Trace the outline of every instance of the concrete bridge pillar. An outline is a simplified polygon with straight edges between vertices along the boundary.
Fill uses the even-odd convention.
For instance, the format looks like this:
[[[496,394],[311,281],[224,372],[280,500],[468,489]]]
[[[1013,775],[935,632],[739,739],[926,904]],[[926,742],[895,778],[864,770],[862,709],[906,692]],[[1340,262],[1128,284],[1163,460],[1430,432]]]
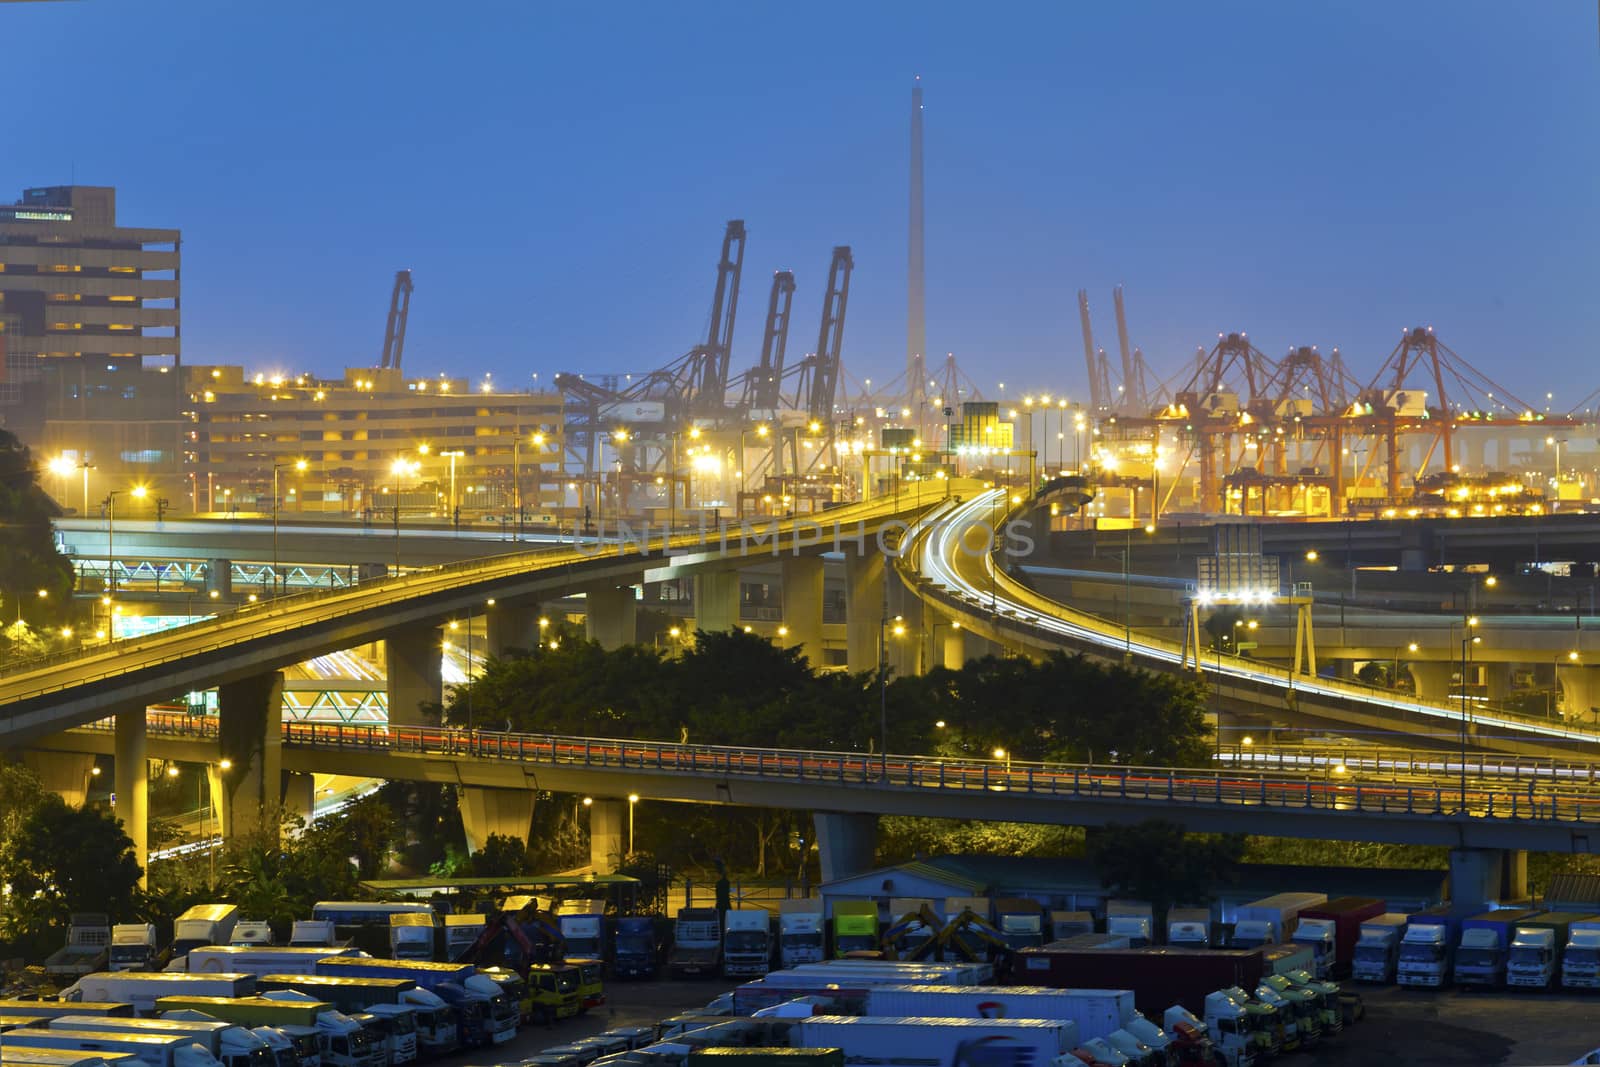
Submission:
[[[384,642],[389,718],[391,725],[437,725],[423,717],[420,707],[423,703],[443,704],[442,664],[442,630],[435,626],[422,626],[385,635]]]
[[[811,664],[816,667],[824,664],[822,610],[824,583],[823,562],[820,556],[786,557],[781,566],[783,624],[788,628],[788,635],[780,641],[785,646],[799,645]]]
[[[132,842],[134,855],[142,870],[148,871],[148,768],[146,752],[147,712],[143,708],[116,714],[114,732],[114,812],[122,822],[124,831]],[[147,885],[146,872],[140,878],[141,888]]]
[[[1450,852],[1450,894],[1453,910],[1459,914],[1472,914],[1485,910],[1501,901],[1525,899],[1528,895],[1527,876],[1527,855],[1525,851],[1475,848],[1457,848]]]
[[[1511,693],[1511,667],[1510,663],[1492,662],[1481,664],[1485,683],[1487,698],[1492,701],[1505,700]]]
[[[596,873],[614,873],[626,856],[628,845],[626,837],[627,830],[628,804],[625,800],[595,798],[588,807],[590,835],[590,863]]]
[[[877,816],[869,814],[849,813],[818,813],[813,814],[821,865],[821,877],[823,884],[873,869],[877,840]]]
[[[218,687],[220,757],[231,765],[224,769],[217,765],[213,796],[217,798],[218,818],[224,838],[262,828],[275,835],[281,806],[282,672],[271,672]]]
[[[636,595],[632,585],[593,588],[586,591],[586,635],[609,650],[636,643],[637,637]]]
[[[22,762],[38,776],[44,789],[61,797],[70,808],[81,808],[86,801],[95,759],[90,754],[26,751],[22,755]]]
[[[284,784],[282,805],[285,810],[302,818],[308,826],[314,819],[316,794],[315,776],[308,773],[286,772],[282,775]],[[213,804],[218,793],[213,791]]]
[[[739,573],[736,568],[702,570],[695,575],[694,603],[695,615],[695,628],[710,633],[720,633],[740,627],[740,592]]]
[[[965,639],[968,635],[960,627],[959,623],[930,608],[924,608],[924,620],[928,628],[929,668],[944,667],[953,670],[961,668],[965,662]]]
[[[1450,696],[1450,688],[1454,667],[1452,663],[1439,661],[1413,661],[1405,664],[1406,669],[1411,673],[1417,697],[1425,700],[1444,701]]]
[[[539,645],[539,605],[536,601],[522,600],[499,600],[485,609],[486,642],[489,655],[502,658],[512,649],[532,650]]]
[[[981,659],[991,655],[996,656],[1003,655],[1004,650],[1003,646],[984,637],[968,629],[962,630],[963,663],[976,659]]]
[[[921,599],[903,592],[897,578],[891,578],[895,586],[891,599],[888,630],[886,636],[886,649],[889,666],[893,677],[915,676],[926,671],[926,632],[924,626],[925,615]],[[897,625],[904,631],[895,635],[894,629]]]
[[[462,787],[459,798],[459,805],[469,853],[476,853],[482,849],[490,835],[513,837],[526,843],[529,837],[535,802],[534,792],[530,790],[472,787]]]
[[[1596,668],[1582,665],[1568,666],[1557,665],[1556,673],[1562,692],[1562,706],[1567,716],[1580,718],[1585,721],[1593,721],[1596,707],[1600,704],[1600,672]]]
[[[207,561],[205,584],[205,589],[208,595],[214,591],[221,598],[232,598],[232,565],[229,559],[212,559]]]
[[[851,673],[874,672],[879,666],[879,627],[884,611],[885,557],[880,553],[867,551],[860,554],[846,556],[847,666]]]

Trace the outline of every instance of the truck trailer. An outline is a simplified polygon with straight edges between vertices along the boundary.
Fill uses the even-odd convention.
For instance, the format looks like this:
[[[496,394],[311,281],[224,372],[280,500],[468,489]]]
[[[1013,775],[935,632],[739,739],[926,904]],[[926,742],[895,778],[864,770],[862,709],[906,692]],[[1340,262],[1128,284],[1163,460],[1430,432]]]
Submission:
[[[994,1067],[1031,1064],[1041,1067],[1052,1064],[1079,1044],[1075,1025],[1063,1020],[811,1016],[796,1021],[789,1039],[793,1048],[840,1049],[846,1065],[926,1062],[964,1067]]]
[[[1342,897],[1299,910],[1291,940],[1312,948],[1314,955],[1313,975],[1321,979],[1347,977],[1350,973],[1362,922],[1385,913],[1384,901],[1373,898]]]
[[[130,972],[97,972],[83,977],[59,994],[61,1000],[129,1003],[137,1014],[146,1015],[153,1013],[156,1001],[162,997],[176,995],[241,997],[255,993],[255,976],[244,973],[220,973],[199,975],[177,972],[148,973]]]
[[[1528,909],[1504,909],[1484,913],[1462,920],[1454,967],[1454,979],[1457,986],[1498,987],[1504,983],[1507,954],[1516,925],[1537,916],[1539,911]]]
[[[1388,913],[1367,919],[1361,925],[1353,953],[1351,976],[1354,981],[1378,984],[1390,984],[1395,981],[1401,940],[1407,924],[1407,916],[1402,913]]]
[[[212,945],[219,946],[229,946],[237,921],[238,907],[233,904],[218,903],[191,906],[174,921],[174,937],[172,952],[174,958],[182,957],[194,948]]]
[[[982,1019],[1061,1019],[1074,1021],[1080,1041],[1103,1036],[1126,1027],[1135,1016],[1134,995],[1130,990],[1062,989],[1039,986],[966,986],[904,985],[873,987],[867,991],[866,1014],[871,1016],[948,1017]]]
[[[1232,946],[1241,949],[1258,948],[1266,944],[1284,942],[1293,937],[1300,911],[1323,904],[1327,901],[1326,895],[1320,893],[1293,892],[1276,894],[1236,908]]]
[[[110,1056],[134,1055],[144,1067],[221,1067],[219,1061],[202,1045],[185,1036],[169,1034],[142,1034],[36,1029],[30,1027],[8,1032],[5,1036],[5,1049],[37,1049],[80,1052]]]
[[[210,945],[190,950],[187,956],[187,969],[190,974],[222,973],[277,974],[315,974],[318,961],[335,955],[348,954],[350,950],[315,947],[268,946],[231,946]]]
[[[1015,981],[1058,988],[1132,989],[1139,1010],[1155,1018],[1177,1003],[1198,1014],[1204,1011],[1207,995],[1217,990],[1235,986],[1253,990],[1260,984],[1264,971],[1262,951],[1222,949],[1201,950],[1154,947],[1121,950],[1077,949],[1057,950],[1048,945],[1044,949],[1019,951],[1012,973]]]

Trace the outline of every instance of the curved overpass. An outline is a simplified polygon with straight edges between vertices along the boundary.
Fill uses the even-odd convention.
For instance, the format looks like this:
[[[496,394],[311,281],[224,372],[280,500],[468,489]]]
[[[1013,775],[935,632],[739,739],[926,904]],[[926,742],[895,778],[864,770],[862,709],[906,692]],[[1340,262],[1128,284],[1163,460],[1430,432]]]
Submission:
[[[1003,492],[990,489],[966,501],[948,503],[913,527],[910,550],[900,558],[900,568],[920,597],[980,635],[999,642],[1042,649],[1060,649],[1131,662],[1154,670],[1188,673],[1180,644],[1141,634],[1040,595],[995,566],[991,553],[979,550],[1002,515]],[[1374,688],[1299,674],[1254,660],[1206,651],[1201,669],[1222,702],[1234,709],[1279,718],[1288,715],[1373,730],[1398,731],[1455,744],[1462,724],[1463,710],[1459,705],[1421,700]],[[1600,732],[1550,722],[1469,708],[1470,742],[1475,747],[1533,755],[1600,743]],[[973,530],[983,530],[983,537],[971,538]]]
[[[604,546],[588,543],[472,560],[338,590],[301,594],[247,607],[229,615],[141,638],[126,639],[34,662],[0,677],[0,748],[22,744],[57,731],[165,701],[177,694],[257,677],[316,656],[366,643],[393,633],[481,610],[488,598],[533,601],[592,587],[635,584],[650,567],[715,565],[718,561],[821,550],[826,543],[821,521],[843,530],[846,544],[860,535],[863,552],[877,539],[899,535],[907,518],[922,511],[913,501],[887,501],[838,508],[822,515],[736,526],[700,533]]]

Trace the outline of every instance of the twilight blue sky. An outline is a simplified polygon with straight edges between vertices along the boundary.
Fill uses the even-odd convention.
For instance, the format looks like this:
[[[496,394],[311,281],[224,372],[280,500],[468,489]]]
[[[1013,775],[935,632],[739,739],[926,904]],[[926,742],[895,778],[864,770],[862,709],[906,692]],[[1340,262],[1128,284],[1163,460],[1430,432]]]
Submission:
[[[856,378],[897,375],[904,360],[907,121],[912,74],[926,84],[929,362],[951,350],[983,389],[1083,388],[1074,291],[1091,289],[1100,341],[1114,352],[1110,287],[1125,283],[1133,337],[1164,377],[1221,330],[1244,329],[1271,356],[1296,343],[1336,347],[1366,380],[1409,323],[1430,323],[1455,350],[1530,401],[1550,388],[1574,401],[1599,384],[1599,54],[1594,0],[1253,3],[570,2],[85,0],[73,4],[0,4],[0,95],[7,101],[0,198],[45,183],[116,184],[124,223],[183,227],[185,359],[327,373],[376,360],[393,270],[411,267],[417,281],[405,366],[415,372],[492,373],[507,385],[556,372],[647,370],[688,349],[704,331],[722,222],[741,216],[750,230],[735,367],[755,361],[769,271],[793,268],[799,283],[791,353],[814,348],[822,277],[832,244],[852,244],[856,265],[844,361]]]

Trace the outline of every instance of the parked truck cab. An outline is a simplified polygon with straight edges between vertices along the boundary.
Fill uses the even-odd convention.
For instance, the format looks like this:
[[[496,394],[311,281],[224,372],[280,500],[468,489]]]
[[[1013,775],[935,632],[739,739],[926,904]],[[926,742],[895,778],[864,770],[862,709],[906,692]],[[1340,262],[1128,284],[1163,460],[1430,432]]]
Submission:
[[[1388,913],[1363,922],[1354,948],[1351,975],[1354,981],[1387,985],[1395,980],[1401,941],[1406,924],[1406,915],[1398,913]]]
[[[107,970],[112,971],[148,971],[154,969],[157,954],[156,927],[152,924],[118,924],[112,928]]]
[[[787,968],[797,964],[819,962],[825,957],[825,936],[824,905],[819,897],[784,899],[779,902],[779,945],[781,966]]]
[[[613,976],[620,978],[649,978],[655,975],[657,968],[658,950],[654,919],[649,916],[624,916],[617,920],[613,958]]]
[[[1400,944],[1395,979],[1400,986],[1424,988],[1440,988],[1451,979],[1454,970],[1455,920],[1442,910],[1410,914]]]
[[[770,912],[762,908],[734,908],[725,912],[723,942],[723,974],[727,977],[753,978],[763,976],[770,970],[772,947]]]
[[[879,911],[875,901],[836,901],[833,905],[835,956],[841,958],[853,952],[877,952],[879,947]]]
[[[1562,967],[1562,984],[1565,989],[1587,989],[1600,988],[1600,917],[1574,921],[1569,928],[1568,941],[1563,952]]]

